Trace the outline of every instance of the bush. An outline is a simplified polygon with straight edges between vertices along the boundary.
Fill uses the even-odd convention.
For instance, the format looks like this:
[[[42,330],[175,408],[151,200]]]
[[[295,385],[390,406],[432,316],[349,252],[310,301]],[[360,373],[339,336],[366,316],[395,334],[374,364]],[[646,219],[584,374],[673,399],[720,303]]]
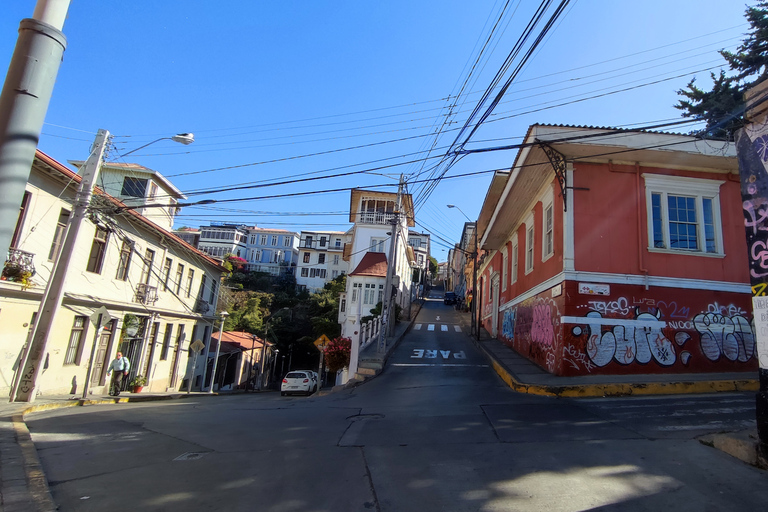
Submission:
[[[324,352],[325,362],[329,372],[336,373],[349,365],[351,352],[351,338],[336,337],[325,348]]]

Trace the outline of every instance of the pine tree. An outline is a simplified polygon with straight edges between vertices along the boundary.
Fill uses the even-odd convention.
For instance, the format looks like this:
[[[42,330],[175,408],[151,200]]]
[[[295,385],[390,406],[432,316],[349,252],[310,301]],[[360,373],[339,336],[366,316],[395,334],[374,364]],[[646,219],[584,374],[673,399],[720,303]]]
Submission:
[[[711,90],[706,91],[697,87],[693,78],[685,88],[676,92],[683,97],[675,107],[683,112],[682,117],[701,118],[707,122],[703,133],[710,137],[733,140],[735,131],[743,125],[744,93],[753,85],[768,77],[768,0],[761,0],[753,7],[748,7],[744,13],[751,27],[746,37],[735,53],[724,50],[719,52],[726,61],[731,71],[736,73],[729,77],[723,69],[718,75],[711,73],[713,85]]]

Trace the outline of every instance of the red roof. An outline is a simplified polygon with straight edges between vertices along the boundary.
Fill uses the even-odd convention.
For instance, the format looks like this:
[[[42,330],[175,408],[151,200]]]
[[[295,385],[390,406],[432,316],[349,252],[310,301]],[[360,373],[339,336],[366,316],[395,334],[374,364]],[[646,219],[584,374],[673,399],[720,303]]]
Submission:
[[[387,277],[387,261],[385,253],[375,252],[367,252],[362,259],[355,270],[349,276],[362,276],[383,277]]]
[[[264,340],[250,333],[239,331],[225,331],[222,336],[223,340],[223,346],[229,343],[239,345],[243,350],[260,349],[264,343]],[[218,339],[218,332],[214,332],[211,336],[215,343]],[[215,344],[212,344],[212,350],[215,350]],[[267,342],[267,347],[272,344]]]

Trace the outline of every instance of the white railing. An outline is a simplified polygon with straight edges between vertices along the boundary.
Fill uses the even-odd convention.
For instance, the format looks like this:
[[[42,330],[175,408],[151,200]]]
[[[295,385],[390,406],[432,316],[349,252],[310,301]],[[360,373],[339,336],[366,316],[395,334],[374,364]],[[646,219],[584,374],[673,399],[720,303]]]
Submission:
[[[377,316],[371,320],[361,325],[359,340],[360,340],[360,350],[362,350],[369,345],[376,342],[378,339],[381,327],[381,316]]]

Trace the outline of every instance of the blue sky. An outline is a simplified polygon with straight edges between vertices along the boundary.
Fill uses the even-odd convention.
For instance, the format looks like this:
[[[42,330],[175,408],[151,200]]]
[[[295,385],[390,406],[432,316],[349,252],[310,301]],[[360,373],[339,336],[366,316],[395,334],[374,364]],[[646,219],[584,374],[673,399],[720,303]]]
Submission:
[[[85,159],[97,128],[108,129],[115,137],[113,159],[152,140],[182,132],[194,132],[197,142],[187,147],[163,140],[125,158],[164,173],[192,200],[258,197],[262,199],[184,208],[177,225],[200,226],[216,220],[292,230],[348,229],[349,191],[276,198],[291,193],[393,184],[401,172],[410,180],[436,160],[417,162],[434,145],[431,156],[441,155],[480,98],[533,14],[537,2],[511,0],[493,39],[475,66],[478,53],[506,2],[445,0],[435,1],[214,2],[198,0],[112,2],[73,0],[63,30],[68,42],[41,137],[40,149],[62,162]],[[706,69],[724,65],[716,50],[737,47],[748,27],[743,15],[746,2],[731,0],[647,0],[640,2],[605,0],[574,0],[510,87],[489,121],[472,138],[474,148],[518,143],[531,123],[549,123],[604,126],[641,126],[679,119],[676,94],[698,70],[702,86],[708,84]],[[433,256],[444,262],[449,244],[458,240],[465,217],[445,204],[456,204],[472,219],[479,211],[490,180],[489,173],[441,180],[429,194],[423,184],[409,183],[417,204],[416,229],[433,233]],[[0,69],[7,70],[21,19],[33,15],[35,0],[5,1],[0,18]],[[447,177],[512,166],[514,150],[465,157],[448,171]],[[266,188],[265,183],[362,171],[372,172]],[[474,70],[450,116],[446,114],[474,65]],[[259,187],[218,193],[212,189],[246,184]],[[683,126],[672,131],[690,132],[695,126]],[[434,133],[447,120],[442,136]]]

